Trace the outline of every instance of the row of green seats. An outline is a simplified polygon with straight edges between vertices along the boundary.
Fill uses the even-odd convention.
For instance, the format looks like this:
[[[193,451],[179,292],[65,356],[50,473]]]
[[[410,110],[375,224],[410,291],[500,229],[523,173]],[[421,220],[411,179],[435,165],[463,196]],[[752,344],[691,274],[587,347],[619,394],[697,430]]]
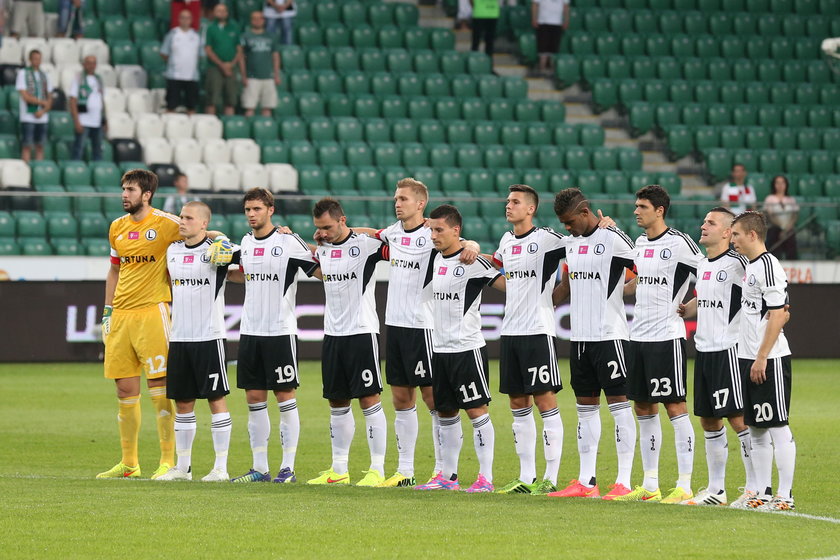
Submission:
[[[840,12],[840,1],[836,0],[592,0],[591,5],[602,9],[655,10],[677,10],[681,11],[696,10],[708,13],[724,10],[737,12],[746,11],[755,13],[770,12],[788,15],[793,14],[811,15],[819,13],[826,15],[833,15]]]
[[[67,138],[59,138],[55,140],[48,140],[44,145],[45,159],[63,161],[71,159],[72,152],[72,148],[74,140]],[[0,159],[20,159],[20,142],[17,136],[12,134],[0,134]],[[112,144],[103,140],[102,147],[102,156],[104,161],[114,161],[114,157]],[[85,161],[90,161],[91,155],[91,149],[89,143],[85,146],[83,157]]]
[[[298,45],[308,47],[322,45],[332,47],[376,47],[384,49],[403,48],[413,51],[431,49],[437,51],[446,51],[455,49],[455,37],[451,29],[417,27],[403,28],[391,25],[377,28],[364,24],[349,26],[339,23],[324,25],[313,23],[304,23],[294,26]]]
[[[107,161],[93,162],[89,164],[79,161],[66,161],[58,163],[50,160],[29,162],[32,172],[32,183],[34,187],[61,185],[92,185],[96,187],[115,187],[119,185],[122,173],[117,164]]]
[[[840,129],[791,128],[786,127],[770,129],[763,127],[717,126],[700,126],[694,127],[678,125],[669,128],[667,133],[668,149],[677,159],[694,151],[703,152],[712,148],[739,149],[745,148],[754,149],[774,149],[783,153],[793,150],[801,150],[814,154],[817,150],[840,151]]]
[[[448,119],[490,120],[493,113],[509,120],[517,119],[517,108],[521,108],[520,123],[539,119],[548,114],[551,123],[566,118],[563,105],[555,101],[542,102],[525,99],[516,100],[508,98],[509,103],[501,103],[495,98],[474,97],[461,100],[454,97],[432,99],[425,97],[406,97],[395,94],[379,97],[372,94],[347,95],[343,94],[323,94],[307,92],[294,95],[280,95],[278,105],[272,113],[278,119],[291,116],[312,117],[327,116],[334,117],[379,118]]]
[[[840,128],[840,108],[828,107],[823,105],[803,106],[794,104],[781,106],[771,104],[757,105],[700,104],[696,103],[687,104],[635,102],[629,105],[629,122],[631,130],[634,134],[644,133],[655,126],[658,130],[666,132],[673,126],[681,124],[692,126],[712,125],[717,126],[760,126],[768,128],[785,127],[801,128],[807,126],[817,128]]]
[[[326,94],[334,94],[339,93],[413,96],[470,98],[468,97],[525,99],[529,88],[526,81],[517,77],[504,77],[487,74],[474,77],[467,74],[449,76],[442,74],[419,74],[394,70],[371,73],[360,71],[352,71],[341,73],[330,70],[313,71],[300,70],[284,72],[280,90],[288,90],[294,93],[316,92]]]
[[[427,146],[420,143],[356,143],[320,142],[314,143],[303,140],[288,143],[288,158],[276,157],[294,166],[309,165],[444,166],[501,168],[508,167],[582,170],[586,169],[605,170],[618,169],[628,171],[640,170],[642,166],[642,155],[636,148],[618,148],[602,147],[590,148],[575,146],[565,148],[553,145],[533,146],[520,146],[461,144],[452,145],[446,144]]]
[[[798,104],[803,105],[832,105],[840,94],[840,87],[836,84],[816,84],[808,83],[790,84],[783,82],[766,82],[758,81],[746,83],[731,81],[718,82],[709,80],[701,81],[673,80],[638,80],[634,79],[614,80],[605,78],[596,80],[592,85],[592,103],[599,111],[618,105],[625,108],[633,102],[644,101],[651,103],[671,102],[684,104],[689,103],[721,103],[732,105],[747,103],[752,105],[772,103],[778,105]]]
[[[643,33],[624,35],[617,35],[612,33],[594,34],[578,32],[571,35],[569,43],[571,53],[578,56],[597,54],[601,56],[612,56],[621,55],[629,57],[644,56],[660,58],[670,56],[681,58],[697,57],[702,58],[747,58],[754,59],[771,58],[776,60],[793,59],[807,60],[821,58],[820,46],[822,37],[753,37],[745,38],[734,35],[729,36]]]
[[[416,27],[419,20],[419,9],[415,4],[401,3],[372,2],[366,4],[359,2],[325,2],[320,0],[316,2],[302,2],[297,6],[299,18],[303,21],[313,20],[319,24],[343,23],[349,26],[357,26],[361,24],[368,24],[376,28],[393,25],[401,27]],[[307,17],[310,9],[312,10],[312,17]]]
[[[250,130],[243,126],[239,133],[226,126],[226,138],[253,138],[263,145],[264,150],[270,146],[272,150],[282,149],[284,142],[299,140],[378,143],[383,142],[437,144],[478,144],[483,146],[492,144],[541,146],[546,145],[598,147],[604,145],[605,131],[600,126],[592,124],[557,124],[537,122],[524,123],[499,121],[484,121],[480,122],[433,120],[395,119],[358,119],[350,117],[331,118],[317,117],[306,120],[294,117],[285,119],[278,124],[266,118],[254,121]],[[279,147],[271,141],[282,139]]]
[[[121,189],[118,182],[109,186],[97,186],[80,184],[54,185],[39,185],[34,188],[36,192],[47,196],[32,197],[29,208],[35,207],[48,215],[68,213],[83,214],[104,214],[111,219],[118,217],[124,213],[121,200]],[[167,188],[160,187],[155,200],[162,204],[163,198],[175,190],[171,187]],[[22,200],[25,195],[19,196]]]
[[[47,214],[43,215],[36,211],[18,211],[13,214],[8,212],[0,212],[0,238],[7,238],[16,237],[20,238],[29,237],[40,238],[47,237],[51,239],[60,238],[76,238],[80,236],[84,238],[91,238],[95,237],[107,239],[108,223],[103,214],[95,212],[74,214],[70,212]]]
[[[60,238],[50,241],[45,238],[23,238],[19,239],[0,237],[0,255],[49,256],[53,255],[64,256],[83,256],[81,255],[108,257],[110,250],[108,239],[94,238],[84,238],[80,240],[72,238]]]
[[[420,50],[413,52],[402,48],[388,49],[378,49],[373,46],[362,48],[343,47],[333,48],[318,46],[304,48],[294,45],[280,47],[283,71],[295,73],[302,70],[334,70],[343,74],[354,71],[375,72],[415,72],[419,74],[434,73],[442,73],[451,76],[465,74],[475,77],[486,74],[492,74],[492,61],[486,54],[479,52],[472,52]]]
[[[727,11],[707,13],[697,10],[625,10],[621,9],[577,8],[570,19],[571,28],[592,33],[613,33],[617,35],[636,33],[686,34],[696,36],[709,34],[721,37],[729,35],[744,37],[757,35],[767,37],[790,37],[801,36],[824,37],[837,35],[840,31],[840,22],[837,18],[816,14],[803,15],[797,14],[785,15],[747,11],[733,11],[727,5]]]
[[[832,175],[840,172],[840,163],[835,152],[822,151],[816,152],[804,152],[800,151],[782,152],[774,150],[758,150],[744,149],[730,150],[719,148],[711,148],[703,152],[709,174],[715,178],[721,179],[727,177],[734,162],[742,163],[748,170],[754,170],[769,175],[773,175],[789,173],[806,173],[814,175]],[[823,193],[827,196],[835,196],[834,177],[830,177],[830,186],[823,186]],[[819,186],[815,186],[811,196],[820,196]],[[817,178],[817,184],[821,183]]]
[[[731,81],[746,83],[754,81],[823,84],[840,80],[821,59],[808,61],[763,59],[759,60],[716,58],[707,59],[666,57],[660,58],[639,57],[631,58],[620,56],[605,58],[595,55],[576,57],[569,55],[557,56],[556,77],[563,82],[574,82],[582,80],[588,85],[602,78],[621,80],[632,78],[640,80],[650,80],[654,79],[699,81],[710,80],[718,82]]]

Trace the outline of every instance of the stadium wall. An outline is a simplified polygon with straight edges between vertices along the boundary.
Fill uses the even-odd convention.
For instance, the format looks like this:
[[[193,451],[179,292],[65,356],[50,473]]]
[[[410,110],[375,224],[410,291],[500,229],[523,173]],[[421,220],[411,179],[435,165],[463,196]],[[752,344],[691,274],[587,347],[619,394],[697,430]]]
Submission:
[[[4,303],[0,317],[0,362],[98,361],[102,359],[99,324],[104,290],[104,281],[66,281],[32,282],[0,282],[0,302]],[[805,358],[840,358],[840,346],[837,342],[837,334],[840,330],[840,316],[834,303],[840,300],[840,284],[790,284],[791,315],[786,332],[795,356]],[[315,282],[301,282],[298,289],[299,355],[303,360],[320,358],[322,336],[324,295],[322,286]],[[482,307],[483,329],[491,358],[498,358],[504,294],[488,288],[484,293]],[[232,360],[236,356],[239,320],[244,293],[243,285],[229,284],[226,293],[226,323],[228,330],[228,355]],[[567,306],[559,306],[557,312],[558,356],[569,356],[569,322]],[[376,294],[383,336],[387,336],[384,318],[386,282],[377,282]],[[694,323],[689,320],[686,324],[689,335],[693,334]],[[628,317],[632,317],[632,305],[628,303]]]

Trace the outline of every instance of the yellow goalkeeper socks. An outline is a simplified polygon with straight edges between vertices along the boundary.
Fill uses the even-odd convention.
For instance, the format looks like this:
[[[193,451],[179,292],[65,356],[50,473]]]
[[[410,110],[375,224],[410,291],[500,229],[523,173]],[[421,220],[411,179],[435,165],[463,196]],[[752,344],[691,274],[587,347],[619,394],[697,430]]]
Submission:
[[[175,447],[174,432],[174,412],[172,403],[166,396],[166,387],[152,387],[149,391],[154,406],[156,410],[156,418],[160,444],[161,453],[160,464],[167,464],[171,466],[175,465],[175,455],[174,451]]]
[[[138,455],[138,437],[141,419],[141,410],[139,402],[140,397],[138,396],[129,397],[122,399],[118,399],[119,403],[118,424],[121,439],[122,457],[121,461],[125,466],[135,467],[139,464]]]

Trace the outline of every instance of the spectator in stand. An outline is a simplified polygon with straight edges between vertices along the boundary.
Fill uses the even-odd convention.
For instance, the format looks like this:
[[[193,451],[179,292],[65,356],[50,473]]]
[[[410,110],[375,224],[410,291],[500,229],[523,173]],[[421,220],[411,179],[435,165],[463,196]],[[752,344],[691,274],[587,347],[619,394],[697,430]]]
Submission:
[[[220,0],[202,0],[202,5],[204,9],[205,18],[210,19],[215,18],[215,10],[216,6],[220,4]]]
[[[213,12],[215,21],[207,27],[205,50],[210,64],[206,74],[206,82],[205,86],[207,98],[206,114],[216,114],[217,106],[224,105],[224,115],[233,115],[237,94],[237,85],[234,71],[242,56],[242,50],[240,34],[235,25],[229,21],[229,14],[226,4],[217,4]]]
[[[532,26],[536,29],[537,39],[537,48],[539,55],[539,62],[538,71],[550,75],[552,55],[557,54],[564,31],[568,28],[570,5],[568,0],[532,0]]]
[[[472,7],[472,42],[471,51],[478,51],[480,42],[484,39],[486,55],[493,57],[494,49],[494,45],[497,25],[500,14],[500,0],[470,0]]]
[[[21,158],[28,163],[31,158],[31,147],[35,145],[35,160],[44,160],[44,144],[47,138],[47,133],[49,118],[49,112],[52,106],[52,100],[51,93],[53,89],[53,85],[48,75],[40,69],[42,55],[39,50],[35,49],[29,52],[30,65],[18,71],[15,86],[19,93],[19,108],[21,127]]]
[[[757,201],[755,188],[746,182],[747,172],[745,166],[740,163],[736,163],[732,166],[731,173],[731,181],[723,185],[720,198],[724,205],[729,207],[736,215],[755,208]]]
[[[44,13],[42,0],[15,0],[11,6],[12,10],[11,35],[16,38],[23,36],[28,37],[45,37]]]
[[[293,0],[266,0],[263,12],[267,22],[267,29],[270,34],[276,35],[279,27],[280,43],[286,45],[293,45],[293,39],[294,20],[296,15],[296,6]]]
[[[93,55],[84,57],[83,64],[83,72],[72,82],[69,92],[69,106],[75,129],[75,139],[71,156],[73,160],[81,160],[86,140],[90,138],[91,148],[91,161],[98,161],[102,159],[102,135],[106,125],[104,117],[104,87],[101,77],[96,74],[97,59]]]
[[[166,212],[177,215],[179,215],[181,209],[187,202],[200,200],[196,195],[188,194],[189,190],[188,179],[185,173],[176,173],[174,185],[176,189],[176,194],[170,195],[166,198],[162,210]]]
[[[70,36],[78,39],[83,37],[83,13],[86,0],[60,0],[59,5],[59,16],[56,35],[58,37]]]
[[[160,50],[160,55],[168,64],[163,76],[167,79],[166,96],[167,111],[172,112],[179,106],[185,106],[189,114],[195,113],[199,91],[199,61],[201,45],[201,36],[192,28],[193,20],[192,12],[184,8],[179,15],[179,26],[170,30],[165,37]]]
[[[201,0],[173,0],[170,5],[170,29],[180,26],[180,15],[183,10],[189,11],[192,17],[192,22],[191,26],[197,33],[200,29],[200,22],[202,14],[202,9]]]
[[[454,28],[457,30],[469,29],[469,25],[472,15],[472,7],[471,0],[458,0],[458,6]]]
[[[764,199],[763,211],[767,217],[770,226],[767,231],[766,244],[768,250],[779,259],[790,260],[797,260],[797,248],[795,234],[799,211],[799,207],[795,199],[789,195],[789,181],[785,176],[779,175],[773,178],[771,185],[771,193]]]
[[[250,16],[251,28],[242,34],[242,43],[243,55],[240,59],[239,63],[243,86],[242,101],[246,116],[253,116],[258,103],[263,116],[270,117],[278,101],[276,89],[280,84],[280,57],[276,35],[267,33],[265,27],[265,17],[261,11],[253,11]]]

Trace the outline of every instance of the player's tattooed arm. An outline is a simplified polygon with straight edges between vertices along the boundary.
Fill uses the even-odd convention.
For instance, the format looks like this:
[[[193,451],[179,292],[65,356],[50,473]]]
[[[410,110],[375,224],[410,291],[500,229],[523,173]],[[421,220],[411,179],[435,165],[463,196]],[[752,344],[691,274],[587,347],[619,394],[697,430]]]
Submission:
[[[766,375],[767,357],[775,344],[787,319],[786,318],[787,311],[782,307],[768,310],[767,315],[768,321],[762,342],[750,371],[750,378],[753,383],[760,384],[766,382]]]
[[[554,306],[559,305],[567,300],[570,296],[571,290],[568,275],[568,271],[564,270],[562,275],[561,282],[556,285],[552,293],[552,302]]]
[[[693,297],[693,299],[685,303],[680,303],[677,310],[677,314],[682,318],[687,319],[696,317],[697,313],[697,299]]]
[[[597,212],[599,219],[598,227],[603,229],[616,226],[616,222],[612,218],[608,216],[604,216],[601,210],[598,208]]]

